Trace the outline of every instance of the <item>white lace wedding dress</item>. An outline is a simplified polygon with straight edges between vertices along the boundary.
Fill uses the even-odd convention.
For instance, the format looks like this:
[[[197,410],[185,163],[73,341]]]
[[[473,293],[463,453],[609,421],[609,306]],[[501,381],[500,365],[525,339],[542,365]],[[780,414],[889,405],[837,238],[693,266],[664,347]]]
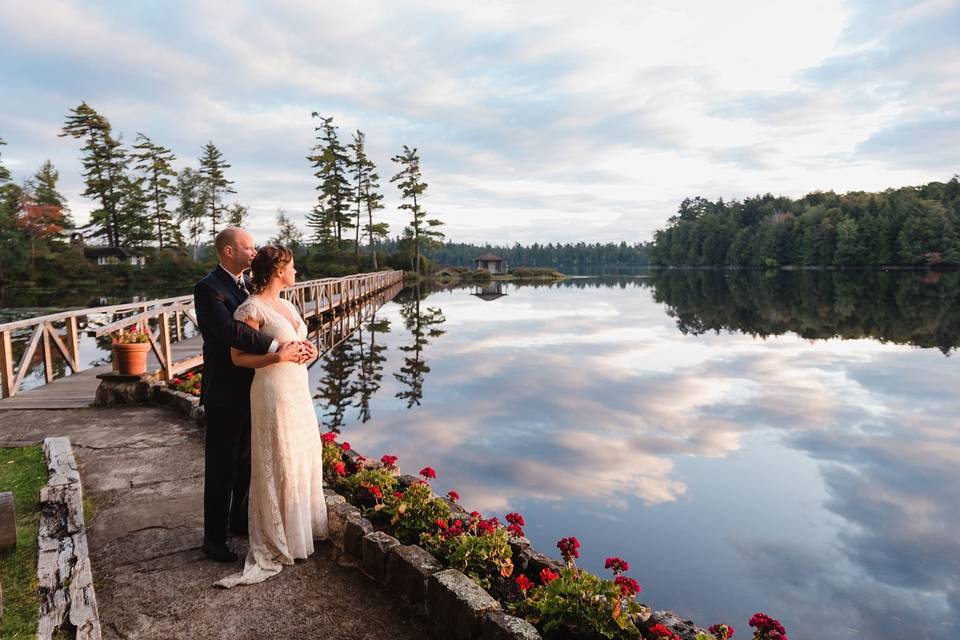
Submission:
[[[283,567],[314,553],[314,540],[328,538],[327,514],[322,484],[322,444],[309,386],[306,366],[288,361],[257,369],[251,387],[251,479],[249,499],[249,549],[242,572],[225,577],[215,584],[226,588],[261,582],[277,574]],[[261,332],[280,342],[307,338],[306,326],[295,307],[286,300],[282,301],[297,325],[256,295],[251,295],[236,310],[234,318],[242,321],[252,318],[261,324]]]

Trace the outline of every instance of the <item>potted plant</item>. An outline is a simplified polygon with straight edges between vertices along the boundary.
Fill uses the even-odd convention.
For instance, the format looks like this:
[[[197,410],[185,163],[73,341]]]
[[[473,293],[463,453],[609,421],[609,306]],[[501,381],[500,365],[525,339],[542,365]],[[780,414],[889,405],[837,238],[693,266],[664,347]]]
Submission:
[[[149,335],[146,330],[142,331],[132,327],[120,331],[118,338],[113,341],[112,346],[113,357],[118,373],[126,375],[143,375],[146,371],[146,364],[147,354],[150,348]]]

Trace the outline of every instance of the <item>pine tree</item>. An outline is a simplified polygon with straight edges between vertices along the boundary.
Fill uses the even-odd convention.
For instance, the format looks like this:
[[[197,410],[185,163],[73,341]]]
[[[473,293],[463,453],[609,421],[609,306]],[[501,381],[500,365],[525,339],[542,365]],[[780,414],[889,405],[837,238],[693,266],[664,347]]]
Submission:
[[[144,134],[138,132],[137,143],[133,147],[136,151],[131,155],[136,163],[136,169],[142,172],[143,186],[150,203],[152,222],[158,247],[161,251],[175,242],[175,229],[172,222],[173,216],[167,205],[168,198],[177,194],[177,186],[174,180],[178,174],[171,165],[176,158],[170,149],[154,143]]]
[[[86,188],[81,195],[97,199],[100,207],[92,211],[89,224],[94,236],[106,236],[109,246],[118,247],[125,241],[121,227],[130,226],[122,221],[118,205],[123,196],[121,184],[129,161],[120,141],[112,136],[111,127],[107,119],[87,104],[83,102],[68,115],[60,136],[84,140],[83,174]]]
[[[2,153],[0,153],[0,183],[4,182],[9,181],[11,176],[9,171],[4,165],[2,161]],[[5,146],[7,143],[0,137],[0,146]]]
[[[151,218],[149,214],[150,199],[143,186],[144,182],[141,178],[124,174],[119,181],[119,187],[120,199],[118,203],[119,223],[118,234],[123,240],[124,245],[135,247],[143,247],[150,243],[154,238]]]
[[[245,226],[248,220],[249,215],[249,207],[238,203],[234,203],[227,208],[226,213],[226,218],[228,226],[241,227]]]
[[[373,260],[373,268],[378,269],[377,256],[374,245],[377,240],[386,237],[388,233],[388,225],[384,223],[373,224],[373,215],[376,210],[383,208],[382,202],[383,196],[380,192],[379,176],[375,171],[375,165],[366,154],[365,143],[365,134],[358,129],[353,137],[353,142],[349,147],[353,153],[350,164],[353,180],[354,191],[353,198],[356,208],[356,234],[355,255],[359,255],[359,249],[361,238],[361,229],[368,240]],[[365,210],[367,217],[366,225],[361,224],[361,215]]]
[[[271,244],[277,244],[288,248],[295,252],[303,243],[303,234],[296,226],[283,209],[277,209],[276,220],[276,224],[278,232],[270,241]]]
[[[46,160],[30,181],[31,199],[38,205],[49,205],[61,207],[61,224],[65,227],[72,228],[74,224],[68,212],[66,200],[57,189],[57,183],[59,179],[59,173],[54,167],[50,160]]]
[[[399,182],[398,187],[405,202],[399,206],[403,209],[409,210],[412,216],[410,224],[406,232],[413,242],[415,253],[415,271],[419,276],[421,268],[421,250],[424,246],[428,246],[444,236],[442,232],[435,229],[443,224],[439,219],[426,219],[426,213],[418,201],[418,196],[422,196],[428,186],[422,179],[419,156],[416,148],[411,149],[404,145],[402,154],[394,156],[392,160],[400,165],[401,169],[395,176],[391,178],[391,182]]]
[[[177,180],[177,194],[179,201],[179,205],[176,211],[178,225],[185,228],[188,237],[193,247],[193,255],[196,260],[201,236],[205,230],[206,206],[206,195],[203,178],[199,171],[187,167],[178,173]]]
[[[204,190],[204,201],[210,223],[211,237],[215,237],[218,231],[217,227],[225,214],[222,198],[226,194],[232,194],[237,193],[231,188],[234,183],[226,178],[224,170],[232,166],[224,161],[221,153],[212,142],[208,142],[203,149],[203,155],[200,160],[200,168],[199,172],[202,177]]]
[[[319,119],[321,124],[314,128],[317,142],[313,148],[313,153],[306,158],[311,161],[319,182],[316,188],[319,192],[318,201],[313,210],[308,216],[308,226],[314,230],[313,238],[320,244],[329,245],[335,238],[338,249],[342,247],[343,232],[353,227],[350,210],[351,189],[346,176],[349,165],[349,159],[337,136],[337,127],[333,125],[333,117],[322,117],[318,112],[313,112],[312,117]]]

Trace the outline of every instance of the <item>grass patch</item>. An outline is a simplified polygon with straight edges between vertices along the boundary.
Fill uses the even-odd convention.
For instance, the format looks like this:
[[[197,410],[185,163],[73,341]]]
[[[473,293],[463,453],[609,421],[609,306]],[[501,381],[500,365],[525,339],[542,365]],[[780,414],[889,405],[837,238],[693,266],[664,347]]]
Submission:
[[[35,638],[38,620],[38,604],[36,571],[37,559],[37,540],[39,516],[39,490],[47,481],[47,471],[42,447],[0,448],[0,490],[13,492],[16,513],[17,549],[0,552],[0,579],[3,591],[3,616],[0,620],[0,638],[13,640]]]

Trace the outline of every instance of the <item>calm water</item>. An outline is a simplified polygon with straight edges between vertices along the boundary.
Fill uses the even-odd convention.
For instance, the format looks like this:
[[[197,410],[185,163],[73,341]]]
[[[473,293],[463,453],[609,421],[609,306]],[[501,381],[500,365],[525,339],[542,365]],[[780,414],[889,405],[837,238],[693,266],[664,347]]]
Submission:
[[[689,616],[702,625],[727,620],[748,637],[747,618],[757,610],[781,618],[792,638],[954,638],[960,627],[960,377],[954,348],[960,344],[960,274],[734,274],[661,272],[632,278],[575,280],[557,286],[405,292],[382,308],[367,328],[311,370],[320,415],[365,455],[395,454],[407,473],[429,464],[438,470],[437,491],[458,490],[465,506],[498,516],[516,509],[527,518],[527,533],[537,548],[556,556],[555,540],[572,535],[581,539],[581,565],[602,575],[605,556],[622,555],[643,587],[642,601]]]

